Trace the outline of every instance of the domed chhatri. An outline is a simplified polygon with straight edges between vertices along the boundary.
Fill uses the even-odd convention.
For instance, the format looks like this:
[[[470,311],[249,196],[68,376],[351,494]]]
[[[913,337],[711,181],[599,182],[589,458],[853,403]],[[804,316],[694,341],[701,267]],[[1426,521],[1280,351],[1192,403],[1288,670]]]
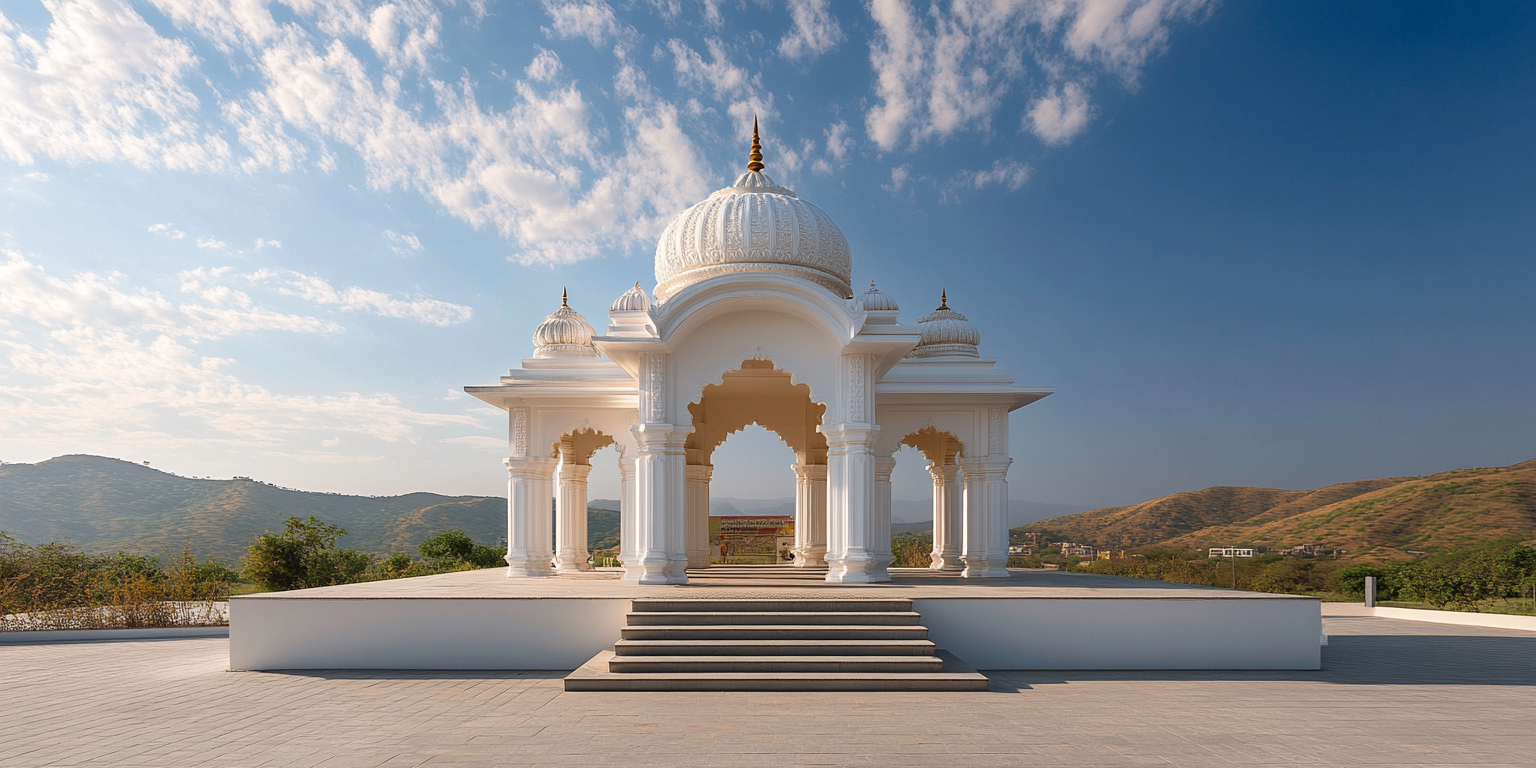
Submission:
[[[860,303],[864,310],[872,312],[877,311],[883,312],[888,311],[894,312],[899,310],[897,303],[892,297],[878,290],[875,285],[874,281],[871,281],[869,290],[860,296]]]
[[[535,358],[568,357],[597,357],[598,353],[593,344],[595,330],[582,315],[569,308],[567,293],[563,288],[561,306],[540,323],[533,335]]]
[[[664,302],[686,286],[720,275],[747,272],[765,272],[799,277],[826,288],[841,298],[852,298],[850,250],[846,238],[829,216],[762,172],[763,166],[757,125],[754,119],[753,145],[748,168],[730,187],[716,191],[709,198],[685,210],[669,223],[658,244],[655,260],[656,301]]]
[[[919,319],[918,326],[921,336],[920,343],[905,357],[912,358],[921,358],[947,356],[979,357],[978,347],[980,340],[979,331],[965,316],[947,306],[947,290],[941,293],[941,304],[936,310]]]
[[[625,312],[646,311],[651,308],[651,301],[637,280],[634,286],[616,299],[610,307],[610,312]]]

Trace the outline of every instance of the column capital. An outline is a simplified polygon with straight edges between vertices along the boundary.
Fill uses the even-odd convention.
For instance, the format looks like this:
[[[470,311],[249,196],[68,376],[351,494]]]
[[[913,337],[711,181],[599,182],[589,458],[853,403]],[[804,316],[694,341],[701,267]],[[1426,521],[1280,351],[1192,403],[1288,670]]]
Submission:
[[[817,428],[827,439],[829,447],[829,454],[834,451],[851,447],[863,447],[871,449],[881,430],[880,426],[872,424],[846,423],[831,425],[824,425]]]
[[[1014,460],[1007,458],[966,459],[962,455],[958,460],[958,465],[961,472],[976,477],[998,474],[1005,475]]]
[[[631,426],[630,429],[635,438],[640,453],[654,453],[661,449],[675,449],[680,453],[684,450],[687,437],[693,432],[693,427],[663,423],[643,423]]]
[[[541,476],[551,474],[557,465],[557,460],[550,458],[507,457],[502,462],[507,469],[509,477]]]
[[[559,466],[560,481],[563,483],[569,482],[576,483],[586,483],[593,466],[586,464],[566,463]]]
[[[827,465],[823,464],[802,464],[796,463],[791,466],[798,479],[807,480],[819,480],[824,481],[827,476]]]
[[[875,477],[877,482],[889,482],[896,463],[894,456],[875,456],[874,463]]]
[[[685,468],[686,477],[689,482],[710,482],[712,475],[713,466],[709,464],[688,464]]]

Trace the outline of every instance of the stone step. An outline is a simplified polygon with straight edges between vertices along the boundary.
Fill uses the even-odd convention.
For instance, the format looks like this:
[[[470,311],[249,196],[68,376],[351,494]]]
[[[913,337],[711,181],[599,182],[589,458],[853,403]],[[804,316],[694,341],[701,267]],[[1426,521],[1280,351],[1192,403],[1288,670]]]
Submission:
[[[637,599],[632,602],[632,611],[636,613],[663,612],[907,612],[912,611],[912,601],[908,599],[789,599]]]
[[[564,679],[565,691],[932,691],[985,691],[988,686],[988,679],[947,654],[944,659],[948,672],[640,672],[616,673],[607,669],[614,656],[614,651],[603,651]]]
[[[698,626],[703,625],[856,625],[863,626],[886,625],[918,625],[922,617],[917,612],[860,612],[792,611],[769,612],[757,611],[670,611],[666,612],[633,612],[628,614],[627,626],[682,625]]]
[[[754,656],[784,656],[788,655],[823,656],[871,655],[878,656],[932,656],[935,652],[935,645],[927,639],[909,640],[846,640],[824,639],[813,640],[791,639],[763,640],[691,640],[669,639],[635,640],[621,639],[614,645],[614,652],[621,656],[655,656],[666,655],[689,656],[711,655]]]
[[[781,624],[775,625],[692,626],[685,625],[626,626],[621,629],[621,638],[627,640],[879,640],[926,640],[927,627],[919,625],[799,625]]]
[[[936,656],[816,655],[759,656],[721,655],[680,656],[674,655],[646,656],[615,656],[609,660],[608,670],[614,673],[696,673],[741,672],[934,673],[943,671],[944,661]]]

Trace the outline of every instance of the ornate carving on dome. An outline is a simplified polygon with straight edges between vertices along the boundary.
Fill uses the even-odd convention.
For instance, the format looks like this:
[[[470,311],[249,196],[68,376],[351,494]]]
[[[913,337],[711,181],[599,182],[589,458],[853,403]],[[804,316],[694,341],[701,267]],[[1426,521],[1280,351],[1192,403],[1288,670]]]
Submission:
[[[762,172],[761,151],[755,151],[748,171],[737,178],[732,186],[721,190],[674,217],[661,236],[656,253],[656,301],[663,302],[686,286],[723,274],[758,272],[786,274],[811,281],[844,298],[851,298],[851,256],[845,236],[826,213],[806,202]]]
[[[614,301],[610,308],[610,312],[647,311],[651,306],[651,301],[637,280],[632,288],[628,290]]]
[[[911,358],[920,358],[942,356],[980,357],[977,348],[980,341],[979,331],[964,315],[947,307],[947,291],[941,293],[941,305],[933,312],[919,319],[918,325],[921,335],[919,344],[905,356]]]
[[[569,307],[566,293],[563,289],[561,307],[549,315],[534,331],[535,358],[566,357],[596,357],[598,353],[593,345],[594,329],[584,318]]]
[[[894,299],[876,288],[874,281],[871,281],[869,290],[862,294],[859,300],[860,306],[866,311],[898,311],[899,307]]]

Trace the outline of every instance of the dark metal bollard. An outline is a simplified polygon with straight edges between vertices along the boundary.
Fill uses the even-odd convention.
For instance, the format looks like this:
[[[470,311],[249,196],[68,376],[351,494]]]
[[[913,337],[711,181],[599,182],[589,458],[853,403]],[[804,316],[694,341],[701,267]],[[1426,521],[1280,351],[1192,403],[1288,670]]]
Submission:
[[[1364,598],[1366,608],[1374,608],[1376,604],[1376,577],[1372,576],[1366,576],[1365,579]]]

